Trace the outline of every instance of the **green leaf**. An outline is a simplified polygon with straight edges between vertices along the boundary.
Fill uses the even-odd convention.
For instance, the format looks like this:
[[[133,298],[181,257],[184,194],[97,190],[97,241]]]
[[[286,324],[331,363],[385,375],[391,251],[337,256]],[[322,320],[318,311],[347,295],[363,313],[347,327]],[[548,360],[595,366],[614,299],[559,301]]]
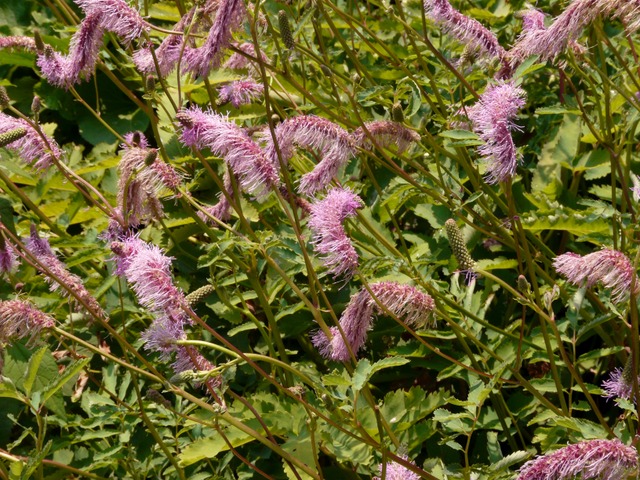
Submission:
[[[458,140],[478,140],[479,136],[475,133],[468,130],[449,130],[438,133],[438,136],[451,139]]]
[[[56,378],[55,381],[42,390],[43,395],[42,402],[45,402],[57,392],[69,381],[88,365],[91,360],[89,357],[84,359],[80,359],[73,362],[65,368],[61,375]]]
[[[27,369],[22,387],[28,397],[31,394],[32,388],[39,370],[40,366],[45,354],[47,353],[47,346],[42,347],[30,357]]]
[[[353,375],[353,387],[355,391],[361,390],[370,378],[377,372],[384,369],[404,365],[409,363],[409,359],[402,357],[389,357],[381,360],[372,365],[370,363],[367,359],[360,360],[357,365]]]
[[[232,426],[220,427],[226,439],[221,435],[213,431],[210,437],[197,440],[186,446],[178,456],[179,464],[184,467],[188,466],[207,458],[214,458],[221,452],[229,450],[228,442],[235,448],[248,443],[254,440],[252,436]]]

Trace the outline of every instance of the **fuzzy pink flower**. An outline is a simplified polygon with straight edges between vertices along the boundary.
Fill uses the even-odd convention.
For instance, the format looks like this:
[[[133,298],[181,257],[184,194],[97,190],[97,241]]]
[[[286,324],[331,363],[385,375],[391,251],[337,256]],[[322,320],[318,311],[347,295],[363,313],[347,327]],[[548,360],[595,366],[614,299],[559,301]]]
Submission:
[[[0,236],[0,273],[6,272],[10,272],[14,267],[17,263],[17,256],[15,252],[14,248],[7,240]]]
[[[541,456],[527,462],[520,468],[517,480],[568,480],[578,478],[585,480],[593,479],[604,480],[619,480],[627,477],[630,473],[635,473],[638,467],[637,449],[625,445],[617,439],[612,440],[591,440],[569,445],[552,453]]]
[[[557,272],[565,276],[569,282],[575,285],[585,285],[589,288],[600,282],[604,287],[612,290],[611,298],[614,303],[622,302],[631,291],[633,285],[633,296],[638,295],[640,291],[640,284],[632,264],[628,258],[621,252],[610,249],[603,249],[583,257],[574,253],[565,253],[555,258],[553,265]]]
[[[220,64],[222,53],[229,45],[232,37],[232,32],[240,26],[246,15],[245,6],[243,0],[220,0],[216,17],[212,25],[207,38],[202,46],[195,48],[188,47],[185,51],[185,70],[203,77],[207,76],[212,68],[217,68]]]
[[[234,189],[232,180],[228,172],[225,172],[223,180],[223,187],[226,192],[220,192],[218,203],[210,207],[204,209],[206,213],[202,212],[198,212],[199,218],[204,222],[209,225],[213,224],[212,220],[208,217],[210,216],[214,217],[223,222],[228,221],[231,217],[231,204],[226,195],[233,196]]]
[[[515,175],[519,157],[510,132],[519,128],[513,122],[518,112],[525,104],[525,92],[520,88],[509,82],[505,82],[489,86],[480,98],[476,105],[468,109],[468,116],[472,123],[474,131],[478,133],[485,144],[478,148],[478,152],[483,156],[483,160],[487,162],[486,182],[492,184],[506,181]]]
[[[87,16],[99,15],[101,19],[101,27],[106,30],[116,34],[127,43],[141,36],[142,32],[147,31],[149,27],[138,12],[132,8],[123,0],[74,0],[80,6]]]
[[[628,379],[624,377],[631,377],[631,374],[626,375],[625,369],[617,368],[609,373],[609,378],[602,383],[601,387],[604,392],[604,397],[609,399],[614,398],[619,398],[627,400],[634,400],[632,377]],[[637,380],[640,384],[640,375]]]
[[[176,360],[173,366],[175,372],[178,373],[191,370],[195,370],[199,372],[213,370],[216,366],[207,359],[193,346],[189,345],[185,346],[179,346],[176,355]],[[206,379],[206,385],[213,390],[218,389],[222,384],[222,377],[219,375]]]
[[[263,85],[255,82],[253,79],[246,79],[233,81],[222,86],[218,90],[219,94],[218,105],[223,105],[230,102],[235,108],[239,108],[241,105],[248,104],[262,97],[264,89]]]
[[[338,361],[348,361],[350,357],[349,347],[355,356],[363,346],[367,337],[367,332],[371,329],[375,314],[389,312],[401,319],[409,326],[420,326],[429,322],[435,307],[433,299],[428,295],[411,286],[398,284],[393,282],[381,282],[368,285],[374,298],[365,287],[351,297],[348,305],[339,320],[340,328],[336,327],[331,328],[332,339],[328,338],[322,330],[318,331],[311,340],[323,357]],[[340,329],[345,334],[343,339]]]
[[[365,149],[371,149],[374,145],[373,141],[375,141],[379,147],[385,148],[392,144],[396,144],[399,155],[409,147],[411,143],[416,143],[420,141],[420,135],[414,131],[397,122],[384,120],[379,120],[365,123],[364,128],[360,127],[355,130],[353,134],[354,143],[358,146]]]
[[[200,149],[207,147],[216,155],[221,156],[231,168],[233,172],[237,177],[243,190],[260,198],[266,196],[270,190],[279,184],[279,179],[277,167],[267,159],[263,151],[242,129],[222,115],[210,111],[204,112],[196,106],[178,113],[177,118],[182,128],[181,140],[183,144]]]
[[[30,37],[22,36],[7,36],[5,37],[0,37],[0,50],[6,49],[9,50],[23,50],[28,52],[35,53],[36,51],[36,45],[34,39]]]
[[[522,20],[522,24],[523,32],[527,32],[539,30],[543,30],[546,28],[544,23],[545,17],[544,13],[536,9],[531,8],[525,11],[520,14]]]
[[[501,59],[505,56],[505,50],[500,46],[495,35],[485,27],[477,21],[464,15],[452,7],[448,0],[423,0],[425,13],[431,18],[447,33],[455,37],[462,43],[471,49],[479,52],[485,57]]]
[[[288,119],[278,124],[275,130],[275,135],[283,162],[287,162],[295,154],[295,146],[312,149],[319,153],[321,160],[312,171],[304,175],[300,181],[299,192],[309,195],[313,195],[327,187],[340,168],[346,164],[355,154],[355,144],[347,131],[330,121],[320,117],[304,115]],[[272,136],[267,132],[264,136],[266,143],[265,149],[268,157],[274,165],[279,165],[277,153]]]
[[[148,220],[159,219],[163,217],[163,206],[159,199],[160,192],[165,189],[175,190],[181,182],[181,177],[172,167],[158,158],[156,149],[146,148],[147,142],[143,135],[136,135],[137,141],[133,141],[133,137],[130,133],[126,138],[128,142],[121,145],[123,152],[118,168],[119,175],[117,200],[118,210],[126,218],[128,226],[134,227]]]
[[[0,135],[19,128],[23,128],[27,131],[26,135],[6,145],[6,148],[16,152],[27,164],[32,165],[39,170],[45,170],[49,168],[53,162],[61,157],[62,152],[57,143],[49,137],[36,131],[29,122],[23,119],[15,118],[0,112]]]
[[[379,468],[380,475],[382,476],[383,472],[383,468],[385,471],[384,480],[419,480],[420,476],[403,466],[395,462],[387,462],[385,467],[381,464]],[[405,460],[408,460],[408,456],[404,455],[401,457]],[[381,477],[374,477],[372,480],[381,480]]]
[[[323,262],[331,274],[337,277],[344,276],[344,282],[348,281],[353,275],[358,265],[358,255],[343,227],[343,222],[349,217],[355,216],[357,209],[363,206],[362,200],[354,193],[347,189],[336,188],[329,191],[325,198],[311,205],[311,213],[308,225],[313,233],[313,242],[316,252],[323,256]]]
[[[94,316],[101,319],[108,319],[107,315],[102,309],[96,299],[88,291],[84,286],[81,278],[70,272],[67,268],[56,256],[51,249],[48,240],[38,236],[35,226],[32,225],[30,236],[26,243],[26,249],[34,258],[37,264],[37,268],[41,271],[50,286],[50,291],[57,291],[61,286],[64,296],[71,296],[76,299]]]
[[[260,73],[257,65],[257,59],[255,47],[252,43],[244,43],[237,46],[237,49],[244,53],[244,55],[240,53],[233,53],[223,65],[223,67],[234,70],[249,69],[254,76],[258,76]],[[269,64],[269,59],[262,50],[260,53],[261,62],[265,64]]]
[[[9,300],[7,301],[0,301],[0,344],[4,343],[13,339],[17,339],[31,337],[39,332],[42,328],[51,328],[55,326],[55,320],[38,309],[30,303],[18,300]]]

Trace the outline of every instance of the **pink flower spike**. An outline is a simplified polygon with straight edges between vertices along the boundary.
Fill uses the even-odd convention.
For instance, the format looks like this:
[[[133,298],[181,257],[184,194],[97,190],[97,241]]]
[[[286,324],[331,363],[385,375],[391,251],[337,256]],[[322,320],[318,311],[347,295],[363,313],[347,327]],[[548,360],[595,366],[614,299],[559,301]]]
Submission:
[[[385,475],[384,480],[420,480],[420,476],[403,466],[397,463],[392,461],[386,463]],[[380,475],[382,475],[384,466],[380,463],[379,469]],[[401,457],[405,460],[408,460],[408,456],[404,455]],[[373,477],[373,480],[381,480],[381,477]]]
[[[28,164],[39,170],[45,170],[49,168],[55,159],[60,159],[62,155],[62,151],[54,140],[44,134],[42,135],[35,130],[30,123],[23,119],[15,118],[0,112],[0,134],[2,134],[18,128],[24,128],[27,132],[25,136],[6,145],[6,148],[14,151]]]
[[[210,111],[204,112],[196,106],[178,113],[177,119],[182,128],[181,140],[184,145],[201,149],[207,147],[216,155],[222,157],[236,175],[243,190],[254,195],[259,199],[265,197],[271,189],[276,188],[280,182],[277,167],[267,159],[262,149],[239,127],[226,117]]]
[[[397,122],[384,120],[379,120],[365,123],[364,128],[360,127],[354,131],[353,135],[354,143],[358,146],[365,149],[370,149],[374,147],[371,138],[381,147],[385,148],[393,144],[397,145],[398,154],[403,153],[412,143],[416,143],[420,141],[420,135],[414,131]],[[365,127],[369,134],[365,133]]]
[[[237,46],[237,49],[246,54],[247,56],[237,53],[233,53],[223,65],[224,68],[236,70],[243,69],[249,69],[253,75],[259,75],[260,73],[259,69],[257,66],[257,59],[255,47],[252,43],[244,43]],[[269,59],[263,51],[260,51],[261,62],[265,64],[269,64]],[[255,61],[247,57],[248,56],[256,58]]]
[[[625,445],[617,439],[611,440],[601,440],[597,439],[572,444],[548,454],[541,456],[527,462],[520,468],[517,480],[571,480],[577,478],[584,480],[594,479],[601,480],[621,480],[638,469],[638,455],[636,449]]]
[[[604,392],[603,396],[608,399],[615,398],[623,399],[635,402],[635,397],[633,391],[633,383],[632,372],[626,372],[627,368],[631,366],[630,362],[624,369],[618,368],[614,369],[609,375],[609,378],[600,385]],[[637,380],[640,384],[640,375]]]
[[[615,304],[625,300],[631,291],[632,285],[634,285],[633,292],[634,297],[640,294],[640,285],[638,278],[631,262],[622,252],[610,249],[604,249],[587,255],[583,257],[574,253],[568,253],[560,255],[554,260],[553,265],[557,272],[565,276],[569,282],[575,285],[585,285],[589,288],[599,282],[606,288],[611,289],[611,299]]]
[[[149,27],[137,11],[132,8],[123,0],[74,0],[85,13],[88,16],[97,14],[101,16],[101,27],[106,30],[114,33],[124,40],[128,44],[133,40],[141,36],[142,32],[148,31]]]
[[[362,200],[354,193],[347,189],[336,188],[329,191],[325,198],[311,205],[311,212],[309,222],[309,226],[313,233],[313,243],[316,251],[323,256],[323,262],[330,273],[336,277],[343,276],[345,283],[353,276],[358,265],[358,255],[345,231],[343,224],[346,218],[356,216],[356,210],[363,206]]]
[[[233,105],[234,108],[238,108],[242,105],[248,104],[262,97],[264,88],[262,84],[257,83],[250,79],[245,79],[231,82],[218,88],[219,96],[218,105],[223,105],[229,102]]]
[[[30,37],[22,36],[7,36],[5,37],[0,37],[0,50],[6,49],[9,50],[23,50],[28,52],[35,53],[36,51],[36,45],[34,39]]]
[[[6,272],[10,272],[16,265],[18,261],[16,253],[14,248],[7,240],[0,236],[0,274]]]
[[[31,337],[36,334],[42,329],[51,328],[55,326],[55,320],[38,309],[30,303],[18,300],[10,300],[6,301],[0,301],[0,344],[4,343],[13,339],[18,339],[27,337]]]
[[[200,48],[187,48],[185,52],[185,70],[203,77],[207,76],[212,68],[217,68],[220,64],[222,53],[229,45],[232,37],[232,32],[240,26],[246,15],[245,5],[243,0],[220,0],[217,14],[205,43]]]
[[[396,316],[410,326],[421,326],[430,322],[435,306],[433,299],[427,294],[411,286],[398,284],[393,282],[370,283],[369,287],[375,298],[373,298],[367,289],[363,288],[351,298],[339,321],[340,328],[331,327],[332,339],[328,338],[322,330],[318,331],[312,338],[312,342],[325,358],[338,361],[348,361],[350,357],[349,348],[356,355],[366,341],[367,333],[372,327],[374,314],[389,312]],[[340,332],[341,329],[344,334],[344,339]],[[345,342],[345,338],[349,346]]]
[[[298,191],[311,196],[327,187],[340,168],[346,164],[355,154],[355,144],[347,131],[330,121],[323,118],[309,115],[304,115],[288,119],[278,124],[275,130],[275,134],[282,158],[285,163],[295,154],[295,146],[316,150],[322,159],[312,171],[302,177]],[[267,132],[264,136],[266,143],[265,151],[268,157],[274,165],[279,165],[277,154],[272,136]]]
[[[511,131],[520,129],[513,122],[518,112],[525,105],[525,91],[509,82],[504,82],[489,86],[480,98],[476,105],[468,109],[468,115],[473,127],[485,144],[479,147],[478,151],[487,163],[486,182],[492,184],[506,181],[515,175],[519,157],[511,135]]]
[[[502,60],[505,54],[504,50],[499,44],[495,35],[476,20],[464,15],[452,7],[448,0],[423,0],[425,13],[430,17],[447,33],[455,37],[462,43],[486,57],[495,58]]]

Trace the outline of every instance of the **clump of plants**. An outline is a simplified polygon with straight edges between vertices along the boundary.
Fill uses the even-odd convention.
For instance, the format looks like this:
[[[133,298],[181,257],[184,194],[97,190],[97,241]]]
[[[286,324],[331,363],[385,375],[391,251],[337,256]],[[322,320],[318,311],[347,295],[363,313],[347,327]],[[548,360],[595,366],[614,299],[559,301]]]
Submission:
[[[0,194],[0,398],[0,474],[2,478],[431,479],[617,479],[638,477],[638,409],[640,356],[637,212],[640,195],[638,140],[640,76],[638,59],[639,1],[577,0],[558,2],[421,0],[352,2],[323,0],[293,2],[228,0],[45,0],[0,7]]]

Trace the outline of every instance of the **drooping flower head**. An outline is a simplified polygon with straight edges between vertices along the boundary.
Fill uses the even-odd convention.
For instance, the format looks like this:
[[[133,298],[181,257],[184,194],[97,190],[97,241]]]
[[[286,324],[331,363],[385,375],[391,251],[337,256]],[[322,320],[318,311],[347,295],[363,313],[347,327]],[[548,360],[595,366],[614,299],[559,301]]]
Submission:
[[[498,84],[489,86],[476,104],[468,109],[467,113],[473,125],[473,129],[485,143],[477,149],[487,163],[486,181],[491,184],[505,181],[509,179],[515,174],[519,156],[512,138],[511,131],[519,129],[513,122],[518,112],[525,105],[525,91],[509,82],[502,82]]]
[[[32,224],[30,236],[26,243],[26,249],[33,257],[37,263],[37,267],[42,273],[49,284],[51,292],[60,290],[66,296],[70,296],[80,301],[91,314],[98,318],[104,319],[108,318],[93,295],[91,295],[82,282],[81,278],[69,271],[65,265],[59,260],[52,250],[47,239],[39,237],[36,228]]]
[[[296,146],[315,150],[319,155],[321,160],[312,171],[304,175],[300,180],[299,191],[307,195],[312,195],[326,188],[342,166],[346,164],[355,154],[355,146],[353,140],[347,131],[329,120],[319,117],[308,115],[303,115],[287,119],[278,124],[275,130],[275,135],[282,159],[285,163],[294,156]],[[277,153],[271,134],[267,133],[264,137],[266,144],[265,149],[268,157],[274,165],[279,165]]]
[[[4,237],[0,235],[0,274],[6,272],[10,272],[14,267],[17,263],[17,256],[13,246]]]
[[[604,480],[618,480],[623,479],[638,469],[637,449],[625,445],[617,439],[612,440],[591,440],[569,445],[554,452],[540,456],[527,462],[520,468],[517,480],[571,480],[578,478],[585,480],[593,479]]]
[[[75,0],[76,4],[84,11],[87,16],[100,15],[101,19],[100,25],[103,29],[114,33],[128,43],[141,36],[142,32],[148,30],[148,26],[137,10],[130,7],[128,3],[123,0]]]
[[[638,295],[640,291],[640,284],[632,264],[628,258],[621,252],[610,249],[602,249],[602,250],[583,256],[573,253],[567,253],[560,255],[554,260],[553,265],[557,272],[565,276],[570,283],[581,286],[585,285],[590,288],[600,281],[605,288],[612,289],[611,298],[614,303],[622,302],[630,293],[633,285],[633,295]]]
[[[0,37],[0,50],[6,49],[9,50],[22,50],[34,53],[36,52],[36,45],[34,39],[30,37],[22,36],[7,36],[3,37]]]
[[[380,464],[379,468],[379,472],[382,477],[384,468],[385,474],[384,479],[389,480],[419,480],[420,476],[403,466],[398,463],[392,461],[386,463],[386,467]],[[404,455],[401,457],[405,460],[408,460],[408,456]],[[373,477],[373,480],[381,480],[381,477]]]
[[[203,77],[207,76],[212,68],[219,67],[223,51],[228,47],[231,41],[233,31],[240,26],[246,15],[245,5],[243,0],[220,0],[215,19],[209,31],[207,38],[202,46],[196,48],[188,47],[186,48],[184,57],[185,61],[185,70]]]
[[[424,0],[424,9],[426,14],[447,33],[453,36],[472,50],[478,51],[483,57],[502,59],[505,53],[503,48],[499,44],[495,35],[476,20],[464,15],[451,6],[448,0]]]
[[[193,107],[182,111],[176,117],[182,128],[181,140],[184,145],[201,149],[207,147],[216,155],[221,156],[231,168],[233,172],[237,177],[243,190],[260,198],[266,196],[270,190],[279,184],[279,175],[275,165],[267,159],[262,149],[239,127],[226,117],[210,111],[204,112],[197,107]]]
[[[223,222],[228,221],[231,217],[231,204],[228,197],[233,197],[234,191],[233,183],[229,173],[226,170],[223,179],[223,187],[226,192],[220,192],[218,203],[210,207],[206,207],[203,212],[198,212],[199,218],[208,225],[213,225],[214,223],[209,216],[214,217]]]
[[[371,328],[375,314],[383,313],[387,311],[396,316],[410,326],[421,326],[427,324],[430,320],[436,305],[431,297],[412,286],[399,284],[392,282],[381,282],[368,285],[374,297],[363,287],[359,292],[352,296],[347,307],[339,320],[340,327],[331,327],[331,340],[320,330],[313,336],[312,341],[323,357],[339,361],[348,361],[350,357],[349,346],[354,355],[363,347],[367,337],[367,333]],[[340,329],[345,334],[343,339]]]
[[[158,158],[157,150],[148,148],[146,139],[137,132],[135,141],[132,133],[125,136],[127,143],[122,144],[122,156],[118,168],[119,175],[117,201],[118,209],[127,221],[127,225],[135,227],[147,220],[159,219],[163,217],[163,206],[159,199],[159,195],[163,189],[175,190],[181,182],[181,177],[172,167]]]
[[[47,315],[28,302],[17,300],[10,300],[6,301],[0,301],[0,344],[16,339],[31,337],[39,332],[42,328],[51,328],[55,325],[55,321],[51,316]]]
[[[52,139],[46,135],[40,133],[34,129],[30,123],[23,119],[15,118],[0,112],[0,135],[18,129],[26,129],[26,134],[13,141],[6,144],[6,148],[15,151],[25,163],[32,165],[39,170],[45,170],[50,167],[54,160],[61,158],[62,152],[57,143]]]
[[[330,273],[337,277],[344,276],[345,282],[352,277],[358,265],[358,255],[342,224],[347,218],[355,216],[357,209],[363,206],[362,200],[354,193],[347,189],[335,188],[328,192],[325,198],[312,204],[309,222],[309,226],[313,233],[313,243],[316,251],[323,256],[323,262]]]
[[[218,102],[219,105],[223,105],[230,102],[235,108],[239,108],[242,105],[248,104],[262,97],[264,88],[263,85],[258,83],[251,79],[247,78],[242,80],[236,80],[228,83],[218,88],[219,97]]]
[[[354,143],[361,148],[370,149],[374,146],[372,139],[377,143],[379,147],[385,148],[395,143],[399,155],[406,150],[411,143],[416,143],[420,141],[420,135],[414,131],[397,122],[385,120],[379,120],[365,123],[364,128],[360,127],[355,130],[353,134]]]

